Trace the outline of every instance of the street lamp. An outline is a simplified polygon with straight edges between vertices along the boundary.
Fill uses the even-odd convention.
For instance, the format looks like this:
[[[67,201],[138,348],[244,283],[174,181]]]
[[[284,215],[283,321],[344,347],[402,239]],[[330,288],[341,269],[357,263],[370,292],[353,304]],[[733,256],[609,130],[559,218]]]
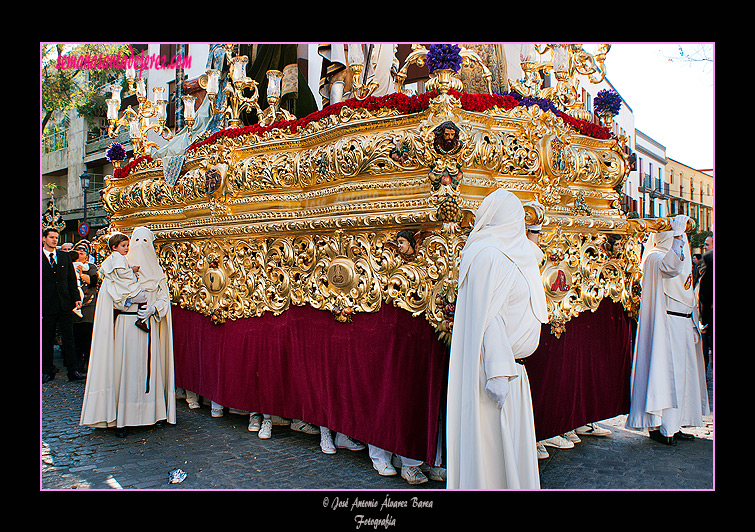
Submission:
[[[86,222],[87,212],[87,192],[90,185],[90,181],[91,177],[85,170],[84,173],[80,175],[81,185],[83,191],[84,201],[83,221]]]

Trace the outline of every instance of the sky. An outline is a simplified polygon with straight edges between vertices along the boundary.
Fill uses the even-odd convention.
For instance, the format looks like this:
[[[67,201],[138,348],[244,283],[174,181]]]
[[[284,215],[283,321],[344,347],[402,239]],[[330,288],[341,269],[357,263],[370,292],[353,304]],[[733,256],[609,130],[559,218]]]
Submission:
[[[612,45],[605,62],[607,78],[633,111],[635,127],[665,147],[667,157],[698,170],[714,169],[714,62],[686,62],[679,59],[679,44],[659,43],[619,43]],[[682,43],[685,52],[691,52],[698,47],[692,43]],[[709,43],[714,58],[715,47]],[[586,44],[585,50],[592,51]]]

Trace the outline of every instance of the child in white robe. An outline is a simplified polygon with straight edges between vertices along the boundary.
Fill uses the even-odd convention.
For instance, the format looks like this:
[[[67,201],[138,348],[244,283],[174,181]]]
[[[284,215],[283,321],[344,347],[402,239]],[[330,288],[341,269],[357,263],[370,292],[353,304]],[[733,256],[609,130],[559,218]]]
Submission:
[[[87,383],[84,395],[80,424],[96,428],[112,427],[119,438],[126,436],[126,427],[151,425],[163,423],[175,424],[175,385],[173,360],[171,306],[167,278],[158,261],[154,247],[154,236],[147,227],[137,227],[131,235],[131,246],[126,235],[117,235],[108,242],[112,252],[101,265],[102,284],[97,301]],[[137,320],[149,321],[148,333],[137,331],[134,325]]]

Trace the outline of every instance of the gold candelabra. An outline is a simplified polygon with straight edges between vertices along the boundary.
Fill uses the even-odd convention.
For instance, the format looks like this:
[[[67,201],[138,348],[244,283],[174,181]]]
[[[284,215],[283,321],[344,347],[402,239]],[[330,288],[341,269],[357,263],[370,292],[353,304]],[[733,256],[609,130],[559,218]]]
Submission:
[[[125,69],[129,90],[136,93],[138,105],[136,111],[129,105],[119,117],[121,102],[121,87],[117,84],[111,85],[111,98],[106,100],[107,107],[108,135],[111,139],[116,137],[121,127],[128,128],[129,136],[134,149],[135,157],[151,154],[153,150],[158,148],[157,144],[149,140],[147,134],[152,129],[165,140],[171,140],[173,136],[170,130],[166,125],[167,115],[167,99],[164,87],[153,87],[153,100],[148,99],[147,95],[146,80],[137,77],[133,66]],[[194,97],[184,95],[184,118],[191,128],[195,119]]]
[[[269,107],[263,111],[258,103],[259,93],[257,81],[245,75],[248,62],[248,56],[234,55],[234,44],[225,44],[223,46],[230,69],[230,79],[223,89],[226,99],[220,108],[215,105],[220,89],[220,80],[221,72],[216,69],[208,69],[205,75],[200,78],[200,86],[206,90],[212,114],[221,114],[227,122],[227,128],[237,128],[242,126],[241,113],[256,110],[260,125],[268,125],[278,120],[290,120],[295,118],[290,112],[279,108],[281,96],[281,82],[283,75],[280,71],[272,70],[267,72],[268,79],[267,96]],[[246,88],[252,92],[250,96],[243,95]]]
[[[524,43],[520,49],[520,62],[524,75],[523,79],[510,82],[511,87],[523,96],[545,98],[552,100],[565,111],[579,118],[588,119],[577,92],[579,85],[578,75],[586,75],[591,83],[599,83],[605,78],[606,72],[604,62],[611,45],[602,43],[594,55],[584,50],[581,44],[540,44]],[[542,88],[541,72],[548,73],[553,72],[557,84],[552,87]],[[539,56],[550,53],[550,58],[544,60]]]
[[[361,44],[350,44],[348,48],[349,67],[352,73],[352,94],[354,98],[361,101],[372,95],[378,89],[379,84],[372,82],[365,84],[361,81],[364,68],[364,56]]]

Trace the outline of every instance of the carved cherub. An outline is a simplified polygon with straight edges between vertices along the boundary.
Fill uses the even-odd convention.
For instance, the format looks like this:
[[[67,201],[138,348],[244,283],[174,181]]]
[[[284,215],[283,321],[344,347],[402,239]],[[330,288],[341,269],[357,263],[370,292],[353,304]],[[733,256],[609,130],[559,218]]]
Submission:
[[[421,229],[416,231],[407,229],[398,232],[395,239],[387,242],[388,246],[396,250],[403,260],[410,261],[414,259],[425,238],[431,233],[429,231]]]

